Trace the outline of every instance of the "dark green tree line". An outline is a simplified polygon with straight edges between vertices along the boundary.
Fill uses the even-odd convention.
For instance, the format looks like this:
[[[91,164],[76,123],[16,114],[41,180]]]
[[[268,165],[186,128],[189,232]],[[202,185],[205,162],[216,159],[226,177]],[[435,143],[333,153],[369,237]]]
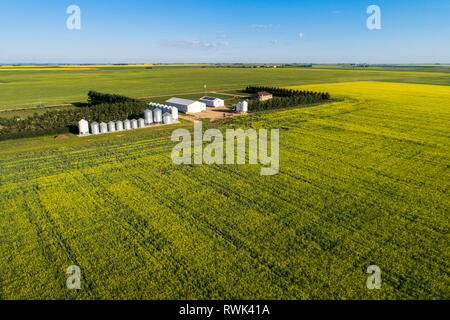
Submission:
[[[264,101],[259,101],[253,100],[249,101],[249,111],[256,111],[267,110],[291,107],[312,104],[330,100],[330,94],[326,92],[318,92],[302,90],[295,90],[283,88],[279,88],[258,86],[249,86],[244,91],[248,93],[254,93],[264,91],[271,93],[274,97],[272,99]]]
[[[141,117],[144,110],[148,108],[147,103],[126,97],[116,98],[120,96],[110,95],[96,94],[95,102],[111,99],[109,97],[101,98],[101,95],[106,96],[113,96],[112,101],[119,101],[119,102],[95,104],[68,110],[48,111],[40,115],[36,113],[24,119],[10,118],[0,118],[0,140],[23,137],[37,136],[51,134],[73,132],[78,132],[78,121],[84,119],[90,122],[96,121],[101,122],[120,120],[131,118]]]

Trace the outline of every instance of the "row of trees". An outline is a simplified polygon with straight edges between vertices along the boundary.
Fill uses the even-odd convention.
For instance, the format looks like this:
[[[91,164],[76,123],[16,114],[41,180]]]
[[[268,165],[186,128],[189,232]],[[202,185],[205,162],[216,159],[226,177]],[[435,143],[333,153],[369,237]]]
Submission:
[[[318,92],[302,90],[297,90],[282,88],[273,87],[255,86],[248,86],[245,90],[246,93],[255,93],[259,92],[264,91],[271,93],[273,96],[280,97],[304,96],[321,96],[323,100],[327,100],[331,99],[329,93],[325,92]]]
[[[24,119],[18,118],[0,118],[0,140],[15,138],[36,136],[71,132],[78,133],[78,121],[84,119],[90,122],[94,121],[101,122],[131,118],[141,117],[144,110],[149,106],[144,102],[126,97],[114,95],[105,95],[96,93],[96,101],[100,101],[102,96],[113,96],[114,101],[125,101],[123,102],[103,103],[90,105],[68,110],[48,111],[42,114],[35,114]]]
[[[256,111],[276,109],[292,107],[311,104],[318,103],[330,100],[330,95],[326,92],[319,92],[300,90],[296,90],[280,88],[266,87],[250,86],[246,88],[245,92],[250,93],[254,93],[264,91],[271,93],[275,97],[269,100],[263,101],[250,100],[248,107],[250,111]]]
[[[116,103],[135,102],[139,102],[136,99],[125,96],[114,94],[107,94],[101,93],[94,91],[89,91],[88,96],[88,104],[90,105],[107,104],[105,103],[112,104]]]

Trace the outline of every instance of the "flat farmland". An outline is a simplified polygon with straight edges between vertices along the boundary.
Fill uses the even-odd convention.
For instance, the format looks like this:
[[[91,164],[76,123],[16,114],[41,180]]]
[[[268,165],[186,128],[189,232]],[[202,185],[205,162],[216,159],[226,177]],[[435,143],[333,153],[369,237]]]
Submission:
[[[138,98],[151,96],[187,93],[203,93],[205,83],[208,90],[226,90],[241,89],[250,84],[275,86],[350,81],[376,80],[419,83],[450,84],[450,77],[448,73],[440,72],[435,72],[356,70],[350,70],[315,68],[281,68],[277,69],[269,68],[235,68],[163,67],[159,68],[141,67],[112,67],[86,66],[86,68],[35,68],[31,70],[25,67],[14,69],[0,68],[0,109],[14,109],[47,105],[70,104],[82,102],[86,102],[88,90],[120,94]]]
[[[369,81],[305,85],[302,89],[326,91],[344,100],[318,106],[261,113],[223,120],[211,125],[223,130],[230,127],[280,128],[280,170],[276,176],[260,176],[260,165],[205,165],[177,166],[172,163],[170,134],[175,127],[80,138],[70,135],[69,139],[56,141],[51,136],[0,142],[0,299],[384,299],[448,299],[449,242],[448,233],[449,184],[450,86],[441,86]],[[186,81],[193,75],[210,74],[218,89],[249,82],[298,82],[298,72],[307,78],[304,82],[321,82],[314,75],[330,75],[328,71],[260,70],[241,83],[230,75],[246,74],[246,70],[225,70],[191,69],[180,89],[192,89],[203,81],[196,77],[193,84]],[[82,269],[82,290],[75,292],[66,290],[66,268],[74,263]],[[373,263],[382,269],[382,290],[366,289],[366,269]],[[168,73],[180,70],[160,70],[169,87],[155,87],[153,92],[171,90]],[[146,89],[129,87],[121,89],[136,96],[147,95]],[[110,90],[120,82],[112,76]],[[146,71],[132,71],[146,78]],[[214,72],[224,73],[230,77],[218,77]],[[105,83],[98,90],[110,91]],[[384,73],[374,73],[363,77],[380,76]],[[343,71],[337,71],[335,81]]]

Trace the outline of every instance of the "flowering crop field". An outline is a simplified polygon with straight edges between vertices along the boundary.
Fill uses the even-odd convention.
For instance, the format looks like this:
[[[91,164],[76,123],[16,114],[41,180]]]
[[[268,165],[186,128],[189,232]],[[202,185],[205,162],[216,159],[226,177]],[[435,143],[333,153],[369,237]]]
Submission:
[[[375,82],[356,82],[301,86],[297,88],[329,92],[343,101],[310,107],[262,113],[226,119],[211,125],[223,130],[227,127],[280,128],[280,169],[276,176],[260,176],[260,165],[174,165],[169,156],[175,143],[169,140],[173,128],[140,130],[56,141],[49,137],[0,142],[0,299],[253,299],[449,299],[449,186],[450,86]],[[66,268],[73,264],[81,267],[82,287],[78,292],[66,289]],[[382,289],[368,291],[366,268],[374,264],[381,268]]]

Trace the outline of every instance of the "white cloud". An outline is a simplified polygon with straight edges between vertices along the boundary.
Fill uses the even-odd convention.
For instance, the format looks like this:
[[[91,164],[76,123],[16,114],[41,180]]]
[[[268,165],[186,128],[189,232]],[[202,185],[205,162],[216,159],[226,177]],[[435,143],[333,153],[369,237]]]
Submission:
[[[304,33],[302,32],[298,34],[298,35],[301,40],[304,36]]]
[[[228,34],[226,32],[222,31],[220,31],[216,32],[215,40],[216,39],[224,39],[228,38]]]
[[[276,29],[280,27],[280,25],[276,25],[270,24],[266,25],[262,24],[252,24],[254,25],[250,25],[249,28],[258,31],[272,29]]]
[[[277,40],[271,40],[270,43],[274,45],[276,45],[280,42]]]
[[[229,46],[229,42],[225,41],[204,41],[196,39],[163,39],[159,42],[164,46],[170,47],[191,48],[214,49],[224,48]]]

